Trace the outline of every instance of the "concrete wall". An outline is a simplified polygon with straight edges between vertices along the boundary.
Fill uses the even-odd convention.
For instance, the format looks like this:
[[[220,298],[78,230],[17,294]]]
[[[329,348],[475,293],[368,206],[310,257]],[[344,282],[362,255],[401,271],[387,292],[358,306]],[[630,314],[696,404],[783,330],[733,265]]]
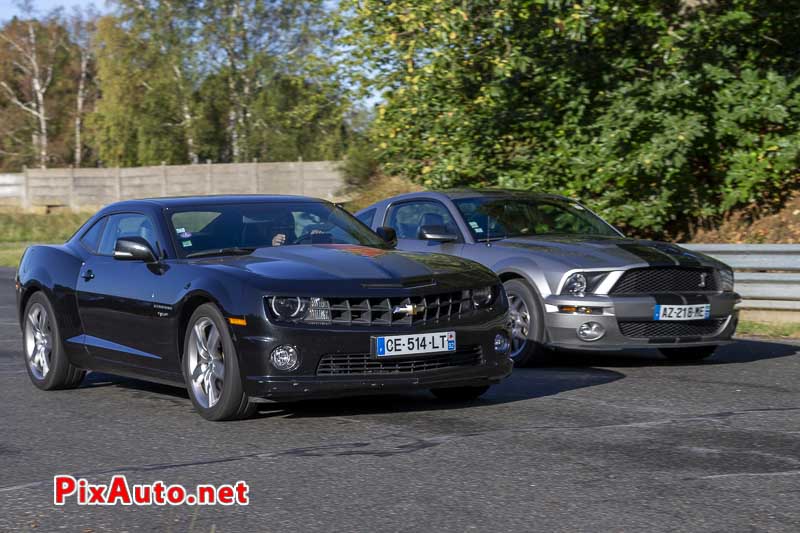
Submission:
[[[281,194],[304,195],[331,200],[339,200],[344,183],[336,161],[294,162],[227,164],[211,164],[100,169],[96,168],[26,169],[23,174],[0,174],[0,206],[16,206],[27,209],[46,207],[68,207],[75,210],[98,207],[118,200],[150,197],[221,194]]]

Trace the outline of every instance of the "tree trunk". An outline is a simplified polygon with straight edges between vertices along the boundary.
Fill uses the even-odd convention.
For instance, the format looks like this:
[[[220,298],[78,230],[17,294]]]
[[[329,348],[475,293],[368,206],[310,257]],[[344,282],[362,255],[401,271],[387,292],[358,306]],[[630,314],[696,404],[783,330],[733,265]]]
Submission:
[[[188,104],[184,101],[182,105],[185,132],[186,134],[188,156],[191,164],[199,164],[199,157],[196,151],[193,133],[193,117],[189,108]]]
[[[80,73],[76,101],[75,134],[75,144],[74,163],[75,167],[81,167],[82,161],[82,119],[85,96],[85,91],[88,63],[88,55],[85,51],[81,50],[80,65]]]
[[[199,157],[196,151],[193,128],[194,124],[193,115],[189,103],[189,97],[187,94],[185,78],[183,71],[178,64],[173,63],[172,68],[177,87],[182,116],[182,124],[187,144],[187,155],[191,164],[199,164]]]
[[[45,94],[49,85],[50,80],[43,80],[37,57],[37,37],[32,23],[28,23],[29,35],[29,42],[31,51],[29,60],[31,64],[32,79],[31,79],[35,101],[35,114],[37,119],[39,142],[38,149],[39,163],[41,168],[46,168],[48,160],[48,144],[47,119],[45,100]]]

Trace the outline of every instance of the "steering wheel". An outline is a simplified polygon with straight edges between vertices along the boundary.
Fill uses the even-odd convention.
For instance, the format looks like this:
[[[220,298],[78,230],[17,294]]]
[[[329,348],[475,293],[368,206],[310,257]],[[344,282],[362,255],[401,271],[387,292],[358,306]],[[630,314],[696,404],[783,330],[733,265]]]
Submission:
[[[311,243],[313,242],[313,236],[330,232],[328,231],[333,228],[333,224],[323,223],[319,223],[317,224],[310,224],[304,227],[303,234],[291,242],[294,244],[302,244],[306,242]]]

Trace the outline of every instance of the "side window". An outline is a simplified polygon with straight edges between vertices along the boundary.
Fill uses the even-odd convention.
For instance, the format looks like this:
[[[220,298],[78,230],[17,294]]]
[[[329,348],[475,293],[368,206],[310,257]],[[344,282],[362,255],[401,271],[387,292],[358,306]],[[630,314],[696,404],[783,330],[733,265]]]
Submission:
[[[444,226],[453,233],[460,234],[450,212],[439,202],[427,201],[417,201],[397,204],[391,206],[388,211],[387,224],[394,229],[399,239],[419,239],[420,229],[424,226],[437,225]]]
[[[152,248],[157,251],[155,227],[147,216],[141,214],[131,213],[123,213],[109,216],[98,249],[98,253],[102,255],[113,255],[114,249],[117,239],[124,237],[141,237],[148,241]]]
[[[357,219],[369,227],[372,227],[372,225],[376,211],[377,210],[373,208],[360,214],[356,216]]]
[[[90,252],[97,253],[98,248],[103,229],[108,217],[103,217],[92,225],[92,226],[80,239],[81,242]]]

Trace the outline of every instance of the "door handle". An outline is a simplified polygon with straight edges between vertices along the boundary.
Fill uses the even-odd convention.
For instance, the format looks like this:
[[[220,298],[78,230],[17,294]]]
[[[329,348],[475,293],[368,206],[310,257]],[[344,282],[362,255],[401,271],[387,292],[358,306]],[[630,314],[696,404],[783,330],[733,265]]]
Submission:
[[[82,275],[82,278],[87,282],[93,279],[94,279],[95,275],[91,269],[87,269]]]

